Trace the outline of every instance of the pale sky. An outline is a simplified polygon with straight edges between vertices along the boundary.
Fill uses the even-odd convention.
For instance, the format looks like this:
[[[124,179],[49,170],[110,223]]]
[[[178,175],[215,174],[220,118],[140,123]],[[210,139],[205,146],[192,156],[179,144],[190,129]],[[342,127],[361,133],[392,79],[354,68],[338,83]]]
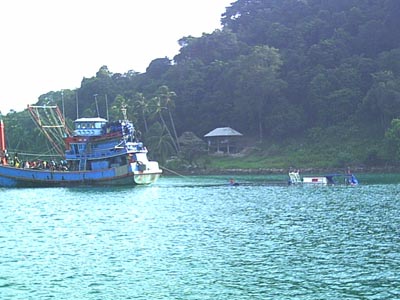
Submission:
[[[29,104],[35,104],[41,94],[62,89],[75,89],[79,87],[83,77],[93,77],[102,65],[107,65],[109,70],[114,73],[126,73],[129,69],[142,73],[153,59],[167,57],[172,59],[179,51],[178,39],[189,35],[199,37],[204,33],[211,33],[216,29],[221,28],[220,22],[221,16],[234,0],[8,0],[0,2],[0,83],[0,111],[6,115],[10,109],[21,111]]]

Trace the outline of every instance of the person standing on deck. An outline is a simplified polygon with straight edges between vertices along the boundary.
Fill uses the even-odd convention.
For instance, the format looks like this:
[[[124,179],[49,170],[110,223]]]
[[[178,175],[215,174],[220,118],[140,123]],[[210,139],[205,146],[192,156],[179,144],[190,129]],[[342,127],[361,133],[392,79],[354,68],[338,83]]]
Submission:
[[[20,165],[20,161],[18,155],[18,153],[15,153],[14,158],[14,166],[18,168]]]

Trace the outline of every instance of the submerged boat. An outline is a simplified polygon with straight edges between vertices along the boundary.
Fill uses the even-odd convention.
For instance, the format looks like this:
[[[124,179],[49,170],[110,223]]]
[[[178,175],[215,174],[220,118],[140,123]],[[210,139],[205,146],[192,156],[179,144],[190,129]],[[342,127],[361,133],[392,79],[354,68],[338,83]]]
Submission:
[[[74,121],[74,128],[73,132],[62,137],[65,147],[62,160],[58,163],[42,160],[31,162],[27,161],[21,162],[17,155],[13,161],[7,159],[3,123],[1,123],[0,134],[0,146],[3,154],[1,158],[0,173],[0,186],[7,187],[64,187],[77,186],[132,185],[147,185],[153,183],[158,179],[162,172],[157,161],[148,161],[146,146],[136,138],[133,124],[126,119],[126,113],[123,120],[112,122],[100,117],[90,118],[79,118]],[[39,107],[28,107],[32,110]]]
[[[299,171],[293,171],[288,173],[289,179],[288,183],[291,185],[301,184],[324,185],[335,185],[340,184],[351,185],[353,186],[358,185],[358,181],[354,174],[350,173],[346,174],[332,174],[312,176],[306,176],[300,177]]]

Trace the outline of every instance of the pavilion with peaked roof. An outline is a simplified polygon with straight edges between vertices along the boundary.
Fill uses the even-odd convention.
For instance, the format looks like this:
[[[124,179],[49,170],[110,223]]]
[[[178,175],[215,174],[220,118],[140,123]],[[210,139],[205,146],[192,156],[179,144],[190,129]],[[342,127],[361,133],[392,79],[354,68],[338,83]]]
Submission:
[[[219,127],[221,128],[216,128],[203,136],[208,140],[209,150],[213,143],[217,144],[216,145],[216,152],[220,152],[221,147],[226,147],[226,151],[229,155],[231,151],[232,144],[234,145],[235,140],[239,137],[243,136],[241,133],[229,127]]]

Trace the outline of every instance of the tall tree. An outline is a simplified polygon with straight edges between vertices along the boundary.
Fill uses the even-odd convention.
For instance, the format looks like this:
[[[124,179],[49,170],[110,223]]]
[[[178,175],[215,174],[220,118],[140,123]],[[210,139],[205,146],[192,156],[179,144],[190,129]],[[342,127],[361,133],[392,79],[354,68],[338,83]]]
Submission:
[[[400,115],[400,78],[395,76],[392,71],[380,71],[374,75],[374,84],[367,94],[363,101],[361,108],[369,124],[374,124],[374,127],[378,128],[383,134],[389,126],[392,120]]]
[[[148,132],[146,135],[146,144],[149,149],[149,155],[157,159],[161,163],[165,163],[167,159],[171,156],[176,153],[176,149],[172,143],[172,140],[169,132],[168,132],[166,127],[157,122],[150,127]]]
[[[176,152],[177,153],[179,152],[178,147],[173,136],[170,131],[164,118],[163,113],[165,109],[166,111],[166,107],[165,107],[161,97],[160,96],[156,96],[152,98],[152,108],[155,115],[159,116],[160,119],[162,123],[163,129],[164,130],[166,131],[169,137],[170,138]]]
[[[157,90],[157,94],[168,113],[172,128],[174,135],[174,137],[178,152],[180,152],[180,149],[179,142],[174,120],[172,116],[172,112],[171,112],[175,105],[174,102],[173,98],[177,97],[176,96],[176,93],[168,88],[168,86],[163,85]]]
[[[252,120],[256,121],[259,139],[264,140],[265,120],[270,113],[274,104],[274,99],[279,98],[279,95],[285,87],[285,82],[278,78],[278,72],[282,62],[278,50],[267,46],[255,46],[250,54],[239,58],[237,62],[237,68],[234,76],[236,77],[236,90],[239,102],[236,103],[238,109],[237,113],[241,114],[248,120]]]
[[[145,98],[144,94],[139,92],[135,94],[134,98],[134,102],[141,112],[145,128],[145,132],[148,132],[147,116],[149,113],[149,101]]]

